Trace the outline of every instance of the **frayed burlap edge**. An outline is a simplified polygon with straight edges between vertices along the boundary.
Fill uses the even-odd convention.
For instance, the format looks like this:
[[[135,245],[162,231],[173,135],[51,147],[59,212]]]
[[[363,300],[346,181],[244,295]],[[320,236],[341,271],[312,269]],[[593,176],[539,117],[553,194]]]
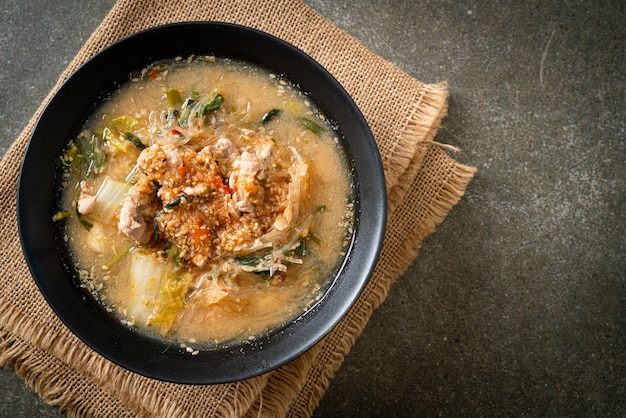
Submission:
[[[421,169],[423,160],[427,149],[424,144],[432,142],[441,125],[443,119],[447,114],[448,96],[447,83],[443,82],[436,84],[424,85],[420,95],[409,110],[407,119],[400,133],[396,146],[387,160],[382,162],[385,168],[388,198],[388,211],[391,215],[397,206],[403,199],[414,178]]]
[[[87,379],[77,385],[75,380],[71,382],[57,378],[66,373],[67,365],[61,361],[49,356],[39,348],[21,340],[7,332],[0,332],[0,363],[6,367],[10,367],[51,406],[55,407],[61,413],[71,416],[94,416],[97,408],[105,408],[117,411],[124,410],[117,403],[116,399],[111,399],[110,405],[102,405],[98,406],[88,401],[90,396],[101,396],[100,390],[97,386],[91,385]],[[124,416],[130,417],[134,414],[124,414]]]

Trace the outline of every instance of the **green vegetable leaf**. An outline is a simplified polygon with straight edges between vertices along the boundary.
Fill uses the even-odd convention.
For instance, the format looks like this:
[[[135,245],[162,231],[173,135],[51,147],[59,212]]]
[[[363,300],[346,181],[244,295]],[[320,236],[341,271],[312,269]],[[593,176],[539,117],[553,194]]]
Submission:
[[[88,231],[92,230],[93,224],[85,219],[82,214],[78,211],[77,207],[75,207],[75,212],[79,221],[84,228]]]
[[[72,214],[68,211],[58,211],[58,212],[54,214],[52,218],[53,222],[56,222],[67,218]]]
[[[202,107],[200,114],[200,116],[204,116],[213,111],[214,111],[218,110],[221,106],[223,102],[224,99],[222,95],[218,94],[212,99],[212,100],[203,106]]]
[[[281,113],[281,109],[274,108],[269,111],[263,115],[261,119],[259,124],[262,126],[266,124]]]
[[[303,117],[302,117],[297,118],[297,119],[301,126],[319,136],[324,130],[320,125],[308,119]]]
[[[107,268],[104,270],[108,270],[112,267],[123,258],[134,248],[132,244],[127,244],[127,245],[123,247],[123,248],[113,255],[113,256],[104,266]]]
[[[321,244],[321,239],[315,233],[311,232],[307,235],[307,238],[311,239],[313,241],[317,244]]]
[[[173,88],[171,88],[166,90],[166,95],[169,105],[175,107],[179,106],[182,102],[182,98],[178,90]]]
[[[124,135],[125,139],[133,144],[137,149],[142,150],[148,147],[144,144],[142,142],[139,138],[132,133],[127,131]]]
[[[160,232],[158,228],[157,218],[156,215],[153,221],[153,232],[151,241],[145,245],[144,244],[144,248],[149,248],[153,247],[159,242],[160,238]]]
[[[169,210],[183,203],[186,203],[189,199],[187,195],[183,193],[163,206],[165,210]]]
[[[96,134],[89,135],[85,133],[81,133],[77,138],[75,142],[77,148],[77,152],[75,156],[76,161],[76,165],[75,165],[79,179],[82,179],[82,176],[87,177],[92,177],[97,175],[106,162],[106,154],[102,148],[103,142],[101,137]],[[84,167],[86,167],[85,171],[83,172]]]
[[[256,266],[261,263],[263,257],[248,255],[246,256],[238,256],[234,258],[235,262],[236,262],[241,265],[252,267]]]
[[[301,237],[299,243],[298,247],[295,248],[293,252],[296,256],[301,257],[305,257],[308,253],[307,238],[305,237]]]

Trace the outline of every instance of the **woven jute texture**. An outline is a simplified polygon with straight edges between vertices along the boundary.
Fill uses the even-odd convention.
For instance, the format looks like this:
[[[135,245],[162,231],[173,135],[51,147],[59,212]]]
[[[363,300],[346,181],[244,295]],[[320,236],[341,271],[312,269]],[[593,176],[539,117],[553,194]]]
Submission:
[[[163,0],[119,0],[61,76],[58,83],[0,162],[1,211],[0,230],[5,239],[0,249],[0,259],[11,261],[1,264],[0,280],[0,364],[12,368],[48,402],[70,416],[144,416],[167,417],[274,416],[310,417],[330,382],[375,309],[383,302],[391,285],[413,261],[423,240],[432,232],[462,196],[475,171],[473,167],[460,164],[432,141],[447,110],[447,89],[445,84],[425,85],[371,52],[358,41],[297,0],[238,0],[218,1],[192,0],[174,3]],[[306,52],[329,70],[351,95],[365,116],[374,134],[384,164],[389,206],[388,226],[380,260],[366,289],[350,312],[328,336],[302,356],[279,369],[258,377],[230,384],[203,386],[192,386],[164,383],[133,374],[109,362],[85,346],[57,319],[40,294],[30,275],[21,252],[16,223],[15,202],[20,162],[37,119],[58,86],[85,61],[111,43],[135,32],[165,23],[199,20],[230,22],[250,26],[280,37]]]

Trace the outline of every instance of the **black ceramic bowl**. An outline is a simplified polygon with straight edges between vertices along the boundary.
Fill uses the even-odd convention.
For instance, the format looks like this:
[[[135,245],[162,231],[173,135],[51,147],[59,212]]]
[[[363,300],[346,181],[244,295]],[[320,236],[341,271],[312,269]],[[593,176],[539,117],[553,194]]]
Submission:
[[[74,334],[101,355],[127,369],[148,377],[171,382],[191,384],[209,384],[229,382],[252,377],[274,369],[302,354],[331,330],[347,312],[361,293],[370,277],[382,245],[386,219],[386,192],[380,155],[366,121],[353,101],[339,83],[322,67],[306,54],[286,42],[262,32],[237,25],[204,22],[173,24],[144,31],[124,39],[100,52],[74,73],[54,96],[38,121],[22,164],[17,202],[19,232],[25,257],[37,285],[52,309]],[[337,128],[338,134],[349,158],[355,183],[355,230],[346,258],[327,292],[316,305],[295,320],[254,341],[219,349],[205,350],[193,356],[181,348],[147,338],[123,325],[108,313],[77,285],[75,268],[67,263],[67,250],[52,221],[58,187],[55,183],[55,160],[70,138],[75,137],[86,120],[102,100],[128,79],[129,74],[157,60],[192,55],[209,54],[240,59],[261,65],[299,86],[321,109]]]

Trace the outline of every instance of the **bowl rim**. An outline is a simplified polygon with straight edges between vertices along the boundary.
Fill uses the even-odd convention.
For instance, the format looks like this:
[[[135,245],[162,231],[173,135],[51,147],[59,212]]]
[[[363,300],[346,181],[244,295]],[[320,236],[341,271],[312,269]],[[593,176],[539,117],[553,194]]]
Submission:
[[[275,369],[300,356],[330,332],[348,312],[360,296],[371,276],[381,251],[386,226],[387,204],[383,166],[374,138],[364,117],[353,100],[333,75],[306,53],[280,38],[250,27],[225,22],[179,22],[153,27],[130,35],[108,46],[81,65],[56,91],[37,121],[22,161],[18,182],[17,205],[18,230],[24,256],[35,283],[58,318],[84,343],[102,356],[125,369],[153,379],[182,384],[214,384],[231,382],[253,377]],[[59,252],[64,250],[52,221],[56,184],[52,176],[41,177],[40,172],[50,174],[54,166],[54,158],[102,100],[124,82],[129,73],[159,59],[190,55],[185,52],[226,56],[252,62],[275,71],[301,88],[337,126],[349,159],[356,189],[355,230],[344,261],[326,294],[311,308],[292,322],[255,340],[220,349],[204,350],[193,356],[181,348],[148,338],[125,327],[90,300],[69,275],[68,267]],[[174,53],[178,37],[212,35],[214,40],[195,41]],[[116,62],[119,57],[130,57],[125,63]],[[327,101],[316,100],[320,97],[333,98]]]

